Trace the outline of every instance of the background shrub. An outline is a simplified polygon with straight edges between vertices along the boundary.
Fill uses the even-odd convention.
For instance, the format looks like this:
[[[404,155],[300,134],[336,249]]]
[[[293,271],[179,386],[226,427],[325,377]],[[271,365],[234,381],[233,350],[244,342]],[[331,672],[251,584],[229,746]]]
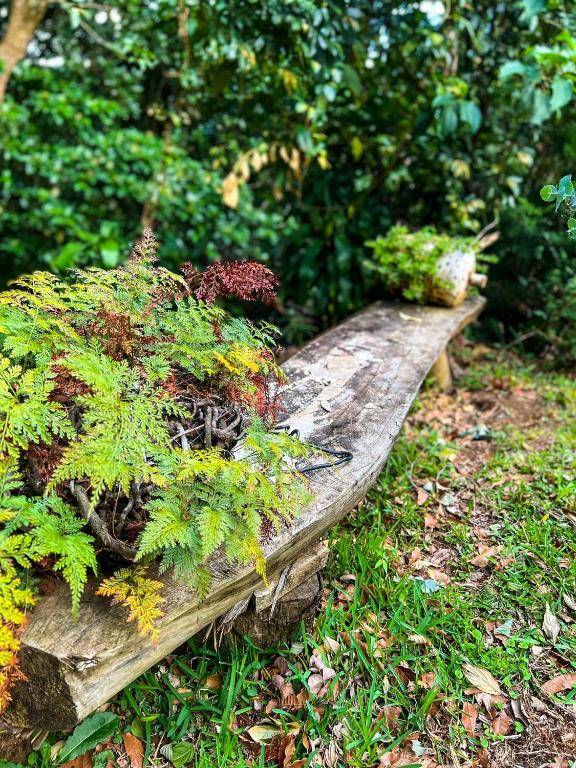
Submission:
[[[503,340],[522,339],[525,347],[537,353],[544,353],[561,364],[569,364],[576,359],[576,243],[570,239],[551,211],[538,204],[522,199],[517,207],[503,212],[500,228],[501,236],[498,246],[499,262],[492,266],[487,292],[491,309],[487,327],[492,335]]]
[[[574,15],[561,0],[469,3],[345,0],[339,2],[220,0],[207,4],[167,0],[151,5],[132,0],[107,10],[85,3],[49,4],[26,55],[12,74],[0,113],[1,148],[0,253],[6,278],[42,264],[57,272],[74,265],[116,265],[143,224],[153,224],[162,242],[162,261],[173,268],[185,251],[199,265],[219,259],[250,257],[269,263],[282,276],[282,298],[290,302],[284,324],[295,337],[347,314],[368,300],[363,261],[369,254],[364,244],[400,221],[414,227],[430,224],[457,236],[477,233],[494,220],[503,227],[503,239],[493,248],[502,265],[493,275],[492,296],[510,289],[500,283],[510,275],[529,274],[531,278],[515,282],[511,317],[492,304],[493,328],[503,322],[506,334],[533,330],[533,322],[551,314],[549,282],[554,282],[557,318],[571,299],[562,292],[570,279],[569,246],[560,257],[550,223],[531,264],[525,243],[531,238],[534,215],[526,214],[530,203],[539,205],[538,188],[559,178],[575,157],[573,80],[575,71]],[[303,310],[313,322],[293,320]]]

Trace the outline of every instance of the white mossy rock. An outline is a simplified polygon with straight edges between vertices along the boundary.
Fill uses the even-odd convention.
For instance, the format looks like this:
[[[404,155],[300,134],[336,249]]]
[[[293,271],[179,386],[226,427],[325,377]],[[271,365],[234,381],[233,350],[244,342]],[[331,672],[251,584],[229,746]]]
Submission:
[[[486,275],[476,273],[476,254],[472,251],[456,250],[446,254],[438,261],[434,284],[431,289],[429,299],[432,303],[452,307],[457,306],[463,302],[468,294],[470,286],[474,285],[484,287],[487,281]]]

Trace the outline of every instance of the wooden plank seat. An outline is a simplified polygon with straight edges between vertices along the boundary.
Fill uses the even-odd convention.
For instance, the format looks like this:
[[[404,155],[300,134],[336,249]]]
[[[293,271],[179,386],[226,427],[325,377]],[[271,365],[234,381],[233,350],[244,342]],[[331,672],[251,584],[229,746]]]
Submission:
[[[266,544],[270,590],[266,590],[253,568],[234,568],[222,561],[213,563],[214,581],[208,596],[200,603],[193,591],[165,574],[165,614],[159,623],[159,641],[154,645],[126,621],[126,612],[94,594],[94,584],[85,591],[77,623],[72,619],[68,588],[63,582],[34,609],[22,638],[22,666],[28,680],[15,686],[12,705],[3,717],[15,726],[53,730],[70,728],[201,629],[255,594],[252,608],[266,617],[282,591],[292,593],[325,563],[326,551],[318,544],[327,532],[366,495],[382,468],[422,382],[451,339],[478,316],[485,301],[475,296],[454,309],[383,303],[377,303],[314,339],[282,366],[289,380],[282,397],[282,422],[298,430],[304,439],[352,453],[353,459],[336,468],[320,470],[309,475],[314,501],[296,517],[296,521]]]

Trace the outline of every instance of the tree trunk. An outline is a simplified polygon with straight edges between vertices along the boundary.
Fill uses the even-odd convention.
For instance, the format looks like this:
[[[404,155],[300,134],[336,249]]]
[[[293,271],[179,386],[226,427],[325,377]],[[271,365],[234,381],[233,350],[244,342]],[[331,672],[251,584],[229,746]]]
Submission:
[[[9,19],[4,38],[0,43],[0,61],[4,67],[0,73],[0,104],[4,101],[6,91],[9,79],[14,69],[21,59],[25,56],[27,48],[36,30],[44,16],[49,0],[12,0]]]

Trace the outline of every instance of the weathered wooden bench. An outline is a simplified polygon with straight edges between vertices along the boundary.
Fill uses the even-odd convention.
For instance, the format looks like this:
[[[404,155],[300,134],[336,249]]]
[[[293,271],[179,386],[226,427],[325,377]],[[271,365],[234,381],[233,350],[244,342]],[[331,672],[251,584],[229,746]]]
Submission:
[[[313,602],[316,573],[324,566],[328,550],[320,543],[326,532],[364,497],[380,472],[425,377],[439,357],[444,371],[446,343],[479,315],[485,301],[477,296],[452,309],[377,303],[313,340],[282,366],[289,380],[282,399],[283,419],[305,439],[351,453],[354,459],[334,469],[322,469],[309,476],[314,500],[294,522],[266,545],[270,587],[266,590],[253,568],[233,569],[224,563],[215,564],[216,577],[208,597],[201,603],[193,591],[165,576],[165,615],[160,624],[157,644],[139,635],[122,610],[95,596],[93,588],[87,590],[76,624],[71,617],[68,588],[62,583],[36,607],[23,634],[22,665],[28,680],[14,688],[12,705],[3,718],[16,726],[33,726],[50,730],[70,728],[201,629],[225,614],[225,622],[239,621],[241,632],[252,619],[236,617],[250,603],[248,616],[259,615],[265,623],[273,613],[290,615],[290,600]]]

